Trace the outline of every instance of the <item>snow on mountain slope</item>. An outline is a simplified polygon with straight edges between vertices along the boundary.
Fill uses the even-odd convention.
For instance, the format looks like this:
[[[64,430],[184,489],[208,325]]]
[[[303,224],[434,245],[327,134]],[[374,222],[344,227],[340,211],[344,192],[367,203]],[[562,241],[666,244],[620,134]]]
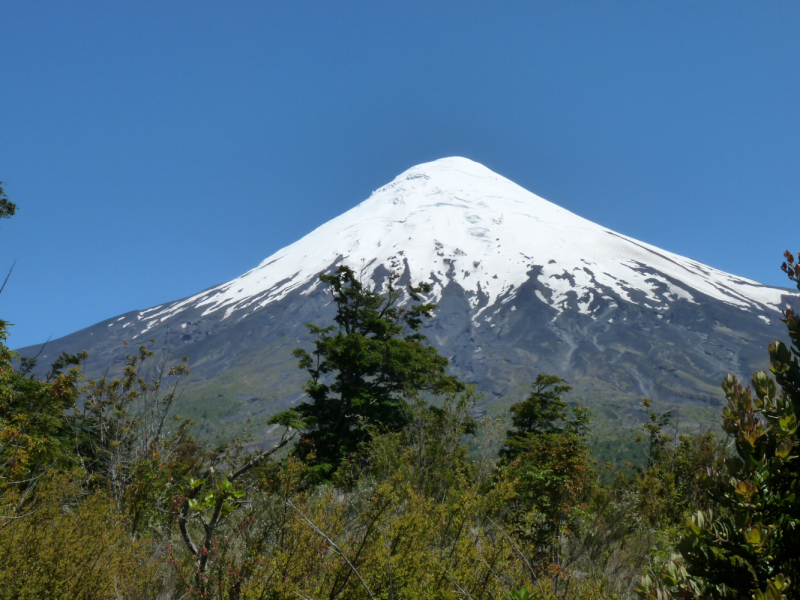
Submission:
[[[138,314],[139,334],[191,307],[204,309],[204,316],[222,310],[224,318],[241,318],[301,287],[308,293],[316,287],[318,274],[338,262],[349,265],[368,279],[379,265],[401,273],[407,269],[413,282],[433,281],[435,298],[439,298],[445,285],[452,280],[464,289],[476,316],[499,302],[509,301],[538,265],[537,276],[546,293],[536,292],[540,299],[562,312],[574,291],[579,312],[591,314],[601,296],[610,302],[609,289],[626,302],[643,303],[656,311],[681,298],[694,303],[698,292],[745,310],[778,311],[785,291],[729,274],[616,233],[580,217],[541,198],[479,164],[465,158],[453,157],[415,166],[372,194],[367,200],[263,261],[258,267],[229,282],[186,299],[144,311]]]

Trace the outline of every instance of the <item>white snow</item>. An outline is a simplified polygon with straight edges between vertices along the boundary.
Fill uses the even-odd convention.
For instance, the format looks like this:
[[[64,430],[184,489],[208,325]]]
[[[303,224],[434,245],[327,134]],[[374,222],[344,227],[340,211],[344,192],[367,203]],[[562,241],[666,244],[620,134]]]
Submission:
[[[260,265],[236,279],[181,301],[140,312],[139,319],[149,322],[143,332],[191,306],[204,308],[204,316],[224,309],[223,319],[277,301],[298,288],[309,294],[318,284],[317,275],[339,261],[349,265],[368,279],[378,266],[401,272],[407,267],[413,282],[433,281],[435,301],[449,279],[464,288],[474,310],[482,301],[485,308],[475,311],[474,318],[499,301],[509,302],[536,267],[540,283],[550,290],[549,298],[537,290],[536,295],[559,311],[575,300],[580,311],[588,313],[595,298],[607,298],[610,290],[632,304],[644,300],[662,308],[664,300],[696,302],[698,292],[743,309],[780,310],[782,290],[729,274],[606,229],[533,194],[483,166],[465,158],[453,157],[415,166],[372,194],[367,200],[266,259]]]

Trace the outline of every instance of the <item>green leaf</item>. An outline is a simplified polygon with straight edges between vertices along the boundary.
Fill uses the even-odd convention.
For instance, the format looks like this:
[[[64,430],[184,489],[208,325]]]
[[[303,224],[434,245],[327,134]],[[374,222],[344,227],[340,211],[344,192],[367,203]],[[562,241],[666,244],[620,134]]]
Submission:
[[[765,542],[766,536],[760,525],[757,525],[746,532],[745,538],[750,545],[756,546],[760,546]]]
[[[790,414],[784,416],[779,419],[779,426],[781,430],[790,435],[794,434],[797,428],[797,418],[795,414]]]
[[[791,439],[786,439],[778,445],[775,451],[775,455],[779,458],[784,459],[788,458],[794,445]]]

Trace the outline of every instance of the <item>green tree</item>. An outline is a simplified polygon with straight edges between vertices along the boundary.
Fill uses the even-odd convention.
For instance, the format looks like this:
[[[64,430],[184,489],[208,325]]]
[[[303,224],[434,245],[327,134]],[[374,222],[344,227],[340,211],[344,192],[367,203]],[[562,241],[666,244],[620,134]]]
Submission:
[[[412,422],[401,432],[378,435],[371,441],[368,459],[371,475],[379,480],[399,476],[415,484],[418,492],[440,503],[463,478],[466,470],[479,464],[470,462],[465,439],[474,437],[478,432],[478,424],[471,414],[480,395],[475,392],[475,386],[469,385],[464,392],[447,394],[441,406],[432,406],[420,401],[411,406]]]
[[[320,280],[330,288],[337,310],[333,325],[325,327],[309,324],[308,329],[314,337],[314,349],[310,353],[302,349],[294,350],[301,367],[309,372],[310,379],[303,387],[311,400],[296,407],[297,424],[305,428],[296,451],[318,476],[326,477],[338,467],[343,458],[356,452],[361,444],[370,440],[374,431],[399,431],[410,422],[405,399],[419,392],[437,394],[463,390],[463,384],[455,377],[446,375],[447,360],[435,348],[425,344],[426,338],[419,332],[424,322],[432,317],[436,305],[422,302],[421,294],[430,292],[429,284],[407,287],[409,304],[400,306],[404,295],[395,285],[396,276],[389,277],[384,294],[371,290],[360,281],[352,269],[341,265],[333,275],[320,275]],[[286,413],[275,418],[288,423]]]
[[[27,487],[34,484],[44,471],[54,466],[67,467],[72,464],[71,432],[69,412],[74,409],[79,393],[79,384],[82,378],[77,362],[79,357],[64,356],[55,364],[46,378],[41,380],[30,374],[33,361],[22,360],[21,369],[14,368],[13,362],[18,356],[6,346],[7,324],[0,320],[0,496],[7,485]]]
[[[520,452],[524,452],[531,438],[539,435],[559,433],[564,425],[567,414],[567,404],[561,399],[561,395],[569,392],[572,388],[567,385],[562,385],[565,380],[553,375],[539,374],[532,384],[532,391],[524,401],[512,405],[509,410],[512,414],[512,429],[508,431],[505,445],[501,451],[501,456],[508,461],[516,457]]]
[[[651,412],[648,416],[648,421],[641,427],[647,432],[649,440],[647,455],[647,467],[651,467],[662,459],[664,454],[668,449],[673,438],[669,433],[665,433],[663,430],[673,423],[673,411],[667,411],[662,413]],[[652,408],[652,401],[645,397],[642,401],[642,407],[647,408]],[[638,435],[635,441],[638,443],[644,439],[642,435]]]
[[[590,466],[590,454],[586,441],[589,429],[590,414],[585,408],[577,407],[572,410],[572,418],[568,418],[568,406],[560,397],[572,389],[558,376],[539,374],[532,386],[532,391],[526,400],[511,406],[513,428],[507,432],[506,443],[501,452],[501,476],[514,482],[516,497],[509,507],[515,521],[515,530],[529,545],[534,563],[549,566],[557,574],[561,572],[560,537],[568,532],[574,520],[577,503],[584,493]],[[554,585],[558,585],[558,576]]]
[[[687,515],[702,509],[716,508],[718,504],[707,493],[707,489],[696,476],[699,470],[723,468],[727,452],[726,444],[712,431],[704,431],[694,435],[679,435],[676,441],[670,435],[667,443],[659,443],[651,464],[629,483],[638,500],[638,514],[649,524],[662,530],[681,527]]]

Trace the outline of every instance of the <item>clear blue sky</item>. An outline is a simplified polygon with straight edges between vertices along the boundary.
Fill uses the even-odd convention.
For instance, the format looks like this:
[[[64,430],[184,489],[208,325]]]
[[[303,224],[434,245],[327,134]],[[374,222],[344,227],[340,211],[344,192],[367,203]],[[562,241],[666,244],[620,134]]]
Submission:
[[[0,269],[18,263],[0,302],[0,317],[15,323],[9,342],[17,347],[61,336],[114,315],[176,299],[238,276],[280,248],[365,199],[375,189],[412,165],[450,155],[468,156],[557,204],[610,228],[727,271],[779,286],[788,283],[778,268],[784,248],[799,249],[796,206],[800,180],[800,8],[799,2],[465,2],[201,2],[27,2],[10,0],[0,4],[0,180],[20,211],[14,219],[0,223]]]

